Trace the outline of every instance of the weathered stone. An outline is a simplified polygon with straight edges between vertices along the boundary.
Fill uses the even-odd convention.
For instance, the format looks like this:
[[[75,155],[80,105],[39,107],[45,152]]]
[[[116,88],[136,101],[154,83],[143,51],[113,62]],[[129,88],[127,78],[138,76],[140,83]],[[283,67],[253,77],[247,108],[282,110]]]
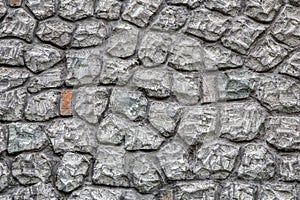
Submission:
[[[242,157],[240,165],[237,172],[238,172],[238,177],[243,179],[250,180],[267,180],[273,177],[275,173],[275,158],[270,152],[267,148],[260,144],[248,144],[242,147]]]
[[[28,70],[24,69],[14,68],[0,67],[0,92],[3,92],[9,89],[10,89],[23,85],[32,75]]]
[[[289,3],[292,5],[296,6],[300,6],[300,1],[298,0],[289,0]]]
[[[4,37],[8,36],[17,37],[25,40],[29,42],[31,42],[33,38],[34,31],[36,24],[35,20],[24,10],[21,8],[10,11],[8,14],[1,23],[0,26],[0,37]]]
[[[300,55],[300,51],[296,51],[292,53],[291,53],[289,58],[280,66],[279,71],[280,73],[288,75],[296,78],[300,78],[300,61],[299,59]]]
[[[280,179],[286,181],[299,181],[300,179],[300,167],[299,169],[300,163],[300,156],[296,154],[285,154],[280,156],[280,160],[279,169]]]
[[[234,182],[230,182],[225,184],[221,191],[220,199],[225,200],[231,200],[235,199],[246,200],[255,200],[255,198],[258,188],[256,185],[245,183]]]
[[[28,99],[28,101],[27,105],[25,109],[25,118],[31,121],[44,121],[59,116],[59,108],[58,110],[59,102],[59,93],[56,91],[47,91],[38,94]]]
[[[150,194],[143,194],[143,195],[138,193],[138,192],[135,191],[137,190],[126,190],[122,192],[121,199],[126,200],[131,200],[135,199],[142,200],[155,200],[155,199],[154,195]]]
[[[198,8],[200,9],[193,10],[192,15],[189,20],[186,32],[209,41],[216,41],[221,38],[223,34],[227,29],[229,25],[229,22],[230,18],[222,14],[217,12],[211,11],[205,8]]]
[[[24,47],[24,43],[22,41],[10,39],[2,39],[0,45],[0,64],[4,64],[11,65],[19,66],[24,65],[23,54]]]
[[[12,197],[14,198],[12,199],[8,199],[6,200],[21,199],[26,199],[30,200],[34,199],[53,200],[57,200],[62,199],[62,198],[51,184],[45,184],[41,182],[39,183],[38,183],[28,187],[14,188],[13,190],[8,192],[11,198]]]
[[[274,111],[290,113],[296,112],[300,112],[300,85],[296,82],[290,79],[276,75],[265,75],[258,81],[255,93],[256,98],[265,106],[270,110]]]
[[[58,14],[63,18],[70,20],[77,20],[85,18],[90,16],[93,15],[94,10],[93,5],[94,7],[94,3],[93,0],[83,0],[85,1],[79,0],[60,0],[60,5],[58,9]]]
[[[132,157],[128,158],[127,163],[128,161],[128,166],[129,172],[133,186],[140,192],[143,193],[149,193],[159,188],[161,184],[161,180],[160,175],[158,171],[158,167],[153,157],[144,153],[139,153],[135,154],[132,154]]]
[[[201,182],[192,182],[184,183],[184,182],[176,184],[175,186],[176,190],[175,194],[174,199],[191,200],[196,200],[200,199],[207,200],[213,200],[217,199],[217,194],[218,186],[214,183],[211,181],[203,181]]]
[[[267,121],[265,125],[266,133],[266,139],[268,143],[272,145],[276,148],[282,150],[300,150],[300,119],[299,117],[277,116],[273,116],[275,117],[270,117]]]
[[[138,34],[139,30],[133,26],[126,23],[118,23],[114,28],[112,34],[109,38],[108,41],[108,53],[112,56],[123,58],[131,56],[135,53],[138,40]]]
[[[40,182],[45,182],[49,181],[49,178],[51,174],[51,167],[50,158],[46,155],[43,153],[27,153],[25,154],[21,154],[15,157],[15,158],[12,163],[12,174],[21,184],[25,185],[29,185],[34,184]]]
[[[298,46],[300,43],[300,34],[299,30],[300,26],[300,9],[292,6],[287,5],[282,11],[279,16],[271,30],[271,33],[279,40],[293,47]]]
[[[183,7],[172,6],[168,6],[164,8],[160,13],[157,20],[154,23],[151,28],[154,29],[164,31],[175,31],[183,27],[186,21],[189,16],[188,10],[187,9]]]
[[[158,151],[157,156],[161,166],[166,176],[169,180],[180,180],[185,179],[188,177],[188,173],[190,169],[189,158],[189,153],[188,148],[178,141],[174,140],[170,142],[169,142]]]
[[[69,22],[54,18],[55,19],[51,19],[44,21],[40,22],[37,29],[36,34],[41,40],[45,42],[49,42],[60,47],[65,47],[70,44],[73,32],[75,29],[75,25]]]
[[[110,185],[115,186],[119,186],[128,187],[129,183],[126,170],[125,169],[125,161],[124,163],[125,155],[125,150],[121,147],[103,146],[99,146],[98,148],[96,160],[94,165],[93,174],[93,182],[96,184]]]
[[[298,196],[297,193],[296,187],[295,185],[279,184],[274,185],[266,184],[268,185],[263,185],[262,189],[259,195],[258,199],[261,200],[277,199],[280,200],[296,200]]]
[[[13,7],[20,7],[22,3],[22,0],[8,0],[10,6]]]
[[[68,200],[81,200],[85,199],[106,200],[118,200],[121,198],[122,192],[121,190],[104,188],[98,188],[90,186],[85,186],[73,192],[68,198]]]
[[[168,137],[174,135],[176,125],[179,120],[180,115],[181,107],[180,105],[176,103],[171,102],[173,103],[168,102],[168,103],[158,101],[154,101],[150,103],[149,112],[149,121],[163,136]]]
[[[121,113],[125,115],[130,119],[136,121],[142,119],[146,117],[146,111],[148,102],[142,92],[136,90],[124,88],[114,88],[111,95],[110,100],[110,106],[111,110],[117,113]]]
[[[96,0],[95,15],[96,17],[111,20],[115,20],[119,19],[121,13],[122,3],[116,0]]]
[[[48,144],[48,139],[45,133],[44,128],[41,124],[29,123],[13,123],[8,125],[8,153],[15,153],[23,151],[35,150],[39,150],[44,147]]]
[[[234,146],[225,144],[218,143],[216,143],[212,145],[211,144],[207,147],[202,147],[197,150],[196,155],[195,164],[193,168],[193,172],[199,177],[202,178],[225,179],[229,176],[234,168],[234,165],[236,161],[236,159],[238,155],[238,150],[239,149]]]
[[[1,124],[0,125],[0,153],[1,153],[7,149],[7,142],[8,132],[7,125]]]
[[[2,160],[0,162],[0,191],[4,190],[9,184],[8,182],[9,180],[9,175],[10,173],[9,168],[6,162]]]
[[[186,143],[190,145],[201,144],[205,143],[205,140],[215,134],[216,122],[217,111],[215,107],[211,106],[199,106],[197,107],[192,107],[184,112],[180,121],[180,123],[177,131],[179,135]]]
[[[61,92],[60,110],[60,114],[63,116],[71,116],[73,112],[72,107],[73,91],[69,90],[66,90]]]
[[[160,65],[166,61],[167,55],[170,49],[170,46],[172,42],[172,38],[168,35],[164,33],[150,32],[148,32],[141,42],[141,45],[138,52],[138,56],[139,58],[142,62],[144,66],[149,67]]]
[[[257,137],[261,129],[267,115],[266,111],[257,103],[253,101],[242,103],[229,103],[225,104],[221,107],[220,114],[221,115],[220,120],[220,137],[226,138],[232,141],[249,141]]]
[[[263,39],[258,41],[257,42],[256,46],[252,49],[250,51],[248,55],[248,59],[246,59],[245,66],[256,71],[260,72],[267,71],[273,68],[279,64],[285,57],[288,53],[287,48],[273,40],[271,37],[267,37]]]
[[[205,4],[206,7],[213,10],[216,10],[223,13],[235,16],[236,15],[237,15],[241,8],[241,0],[209,0],[211,1],[206,1]]]
[[[67,69],[66,84],[71,86],[87,84],[95,83],[101,71],[102,63],[101,53],[99,49],[81,49],[79,50],[69,50],[66,52],[67,64]]]
[[[132,75],[135,69],[138,65],[138,61],[134,59],[125,60],[117,58],[106,58],[105,60],[104,58],[102,70],[100,76],[100,82],[103,84],[109,84],[124,85],[128,82]]]
[[[28,45],[25,47],[24,56],[24,60],[27,67],[32,71],[36,73],[39,72],[43,71],[52,67],[56,64],[63,59],[63,52],[55,48],[50,45],[39,45],[33,44],[35,45]]]
[[[46,126],[47,133],[49,138],[51,142],[55,153],[62,153],[68,151],[89,153],[93,154],[95,151],[97,142],[95,134],[97,129],[93,126],[92,126],[77,118],[66,118],[64,119],[56,119],[54,120]]]
[[[0,120],[7,121],[17,121],[22,119],[23,114],[23,110],[25,106],[25,101],[27,94],[26,95],[26,90],[22,88],[17,88],[19,89],[14,89],[9,91],[0,93]]]
[[[162,98],[170,96],[171,90],[171,73],[168,71],[164,69],[158,69],[154,71],[153,69],[139,69],[139,70],[135,72],[134,77],[133,75],[132,83],[139,88],[141,88],[145,91],[148,96],[153,97]]]
[[[90,123],[98,123],[98,118],[102,115],[106,108],[108,103],[109,95],[108,91],[106,88],[102,87],[91,86],[87,86],[85,87],[81,87],[74,91],[73,98],[73,106],[74,110],[78,115],[79,116]]]
[[[196,73],[179,73],[179,72],[173,74],[173,82],[172,91],[176,98],[178,102],[179,102],[186,105],[191,105],[195,104],[199,101],[200,95],[200,80]]]
[[[201,76],[201,83],[202,91],[201,89],[202,94],[201,99],[201,103],[207,103],[216,102],[218,99],[218,92],[216,88],[216,87],[218,76],[217,74],[207,73],[203,73]]]
[[[221,38],[223,45],[231,49],[240,52],[238,53],[246,54],[248,50],[252,44],[265,29],[267,28],[266,25],[260,24],[246,17],[242,16],[234,19],[231,24],[230,31],[226,32],[225,36]]]
[[[56,11],[55,6],[56,8],[56,0],[43,0],[43,3],[39,2],[41,1],[33,0],[26,0],[25,3],[26,5],[35,16],[37,18],[41,20],[44,19],[48,18],[54,15]]]
[[[83,155],[69,152],[68,152],[63,155],[62,160],[59,166],[58,167],[56,174],[56,180],[55,184],[58,190],[65,191],[63,192],[68,192],[72,191],[81,186],[86,175],[89,167],[90,161],[90,156]]]
[[[125,9],[122,15],[122,18],[125,20],[135,24],[136,25],[140,27],[144,27],[148,25],[149,22],[151,17],[155,14],[162,2],[162,0],[130,0],[130,1],[128,5]]]
[[[64,82],[63,74],[64,70],[64,68],[63,67],[60,67],[51,69],[45,71],[40,74],[33,77],[28,81],[27,87],[28,91],[32,93],[36,93],[42,90],[43,89],[57,88],[62,86]]]
[[[262,0],[264,1],[256,0],[250,0],[246,2],[245,14],[259,21],[268,22],[272,21],[280,8],[282,3],[282,0]]]
[[[177,70],[192,71],[197,71],[199,70],[201,66],[202,56],[202,50],[201,45],[199,41],[190,37],[185,36],[181,36],[175,39],[175,41],[177,41],[174,46],[172,50],[171,48],[168,64],[170,66]]]
[[[5,6],[5,0],[0,0],[0,18],[2,18],[7,12],[7,8]]]
[[[87,47],[100,45],[103,43],[107,36],[107,28],[105,24],[101,21],[97,20],[87,20],[80,23],[79,23],[73,35],[73,39],[71,45],[71,47]]]

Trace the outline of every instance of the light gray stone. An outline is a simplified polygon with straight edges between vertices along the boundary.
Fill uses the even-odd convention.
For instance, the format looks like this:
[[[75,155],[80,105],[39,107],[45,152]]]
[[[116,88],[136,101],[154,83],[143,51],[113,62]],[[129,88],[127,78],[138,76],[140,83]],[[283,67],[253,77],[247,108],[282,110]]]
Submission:
[[[300,179],[300,171],[299,167],[300,163],[300,156],[296,154],[284,154],[280,156],[279,169],[280,179],[286,181],[299,181]]]
[[[119,19],[121,13],[122,3],[117,0],[96,0],[95,15],[96,17],[111,20],[115,20]]]
[[[118,200],[121,198],[122,192],[121,190],[104,188],[97,188],[90,186],[85,186],[73,192],[68,198],[68,200],[80,200],[84,199],[89,200],[87,199],[100,200]]]
[[[25,151],[35,150],[39,150],[48,145],[48,139],[44,129],[44,126],[40,124],[32,123],[13,123],[8,125],[8,153],[15,153]]]
[[[239,166],[237,171],[238,175],[239,178],[247,180],[267,180],[273,177],[275,174],[276,167],[275,162],[275,158],[274,156],[267,148],[260,144],[248,144],[242,147],[242,156],[240,166]]]
[[[258,190],[258,189],[257,185],[252,184],[248,183],[232,182],[228,182],[222,188],[220,198],[223,200],[230,200],[234,199],[247,200],[255,200],[256,194]]]
[[[298,195],[297,194],[296,186],[293,184],[290,185],[286,184],[266,184],[268,185],[263,185],[261,192],[260,191],[258,199],[261,200],[277,199],[280,200],[296,200]]]
[[[251,0],[244,2],[246,3],[245,14],[259,21],[268,22],[272,21],[276,15],[282,4],[282,0],[262,0],[264,1],[256,0]]]
[[[5,36],[12,37],[17,37],[21,39],[23,39],[29,42],[31,42],[33,38],[34,30],[36,25],[36,21],[24,10],[22,8],[18,8],[13,10],[7,14],[7,15],[1,23],[0,26],[0,37],[7,37]]]
[[[45,182],[49,181],[49,178],[51,174],[51,167],[50,159],[46,154],[42,153],[28,153],[24,154],[21,154],[15,157],[12,163],[12,173],[13,177],[17,179],[22,185],[29,185],[41,182]]]
[[[59,108],[58,110],[59,102],[59,93],[56,91],[47,91],[40,93],[28,99],[28,102],[24,112],[25,113],[25,117],[27,120],[34,121],[43,121],[51,119],[55,117],[59,116]]]
[[[94,10],[93,5],[94,7],[94,1],[92,0],[83,0],[85,1],[79,0],[60,0],[60,5],[58,9],[58,14],[63,18],[70,20],[77,20],[85,18],[90,16],[93,15]]]
[[[9,179],[10,173],[9,168],[6,162],[2,160],[0,162],[0,191],[3,191],[7,186],[8,188],[9,183]]]
[[[219,11],[220,12],[234,16],[238,14],[238,13],[241,9],[242,5],[240,4],[242,3],[241,0],[210,0],[205,2],[205,6],[210,9]]]
[[[58,167],[56,174],[56,180],[55,184],[58,190],[60,190],[66,192],[70,192],[81,186],[85,177],[87,174],[90,162],[91,157],[89,156],[74,153],[68,152],[63,155],[62,160]]]
[[[7,149],[7,142],[8,132],[7,125],[4,124],[0,124],[0,153],[1,153]]]
[[[23,53],[24,48],[24,44],[23,42],[19,40],[9,39],[2,39],[0,45],[0,64],[14,65],[19,66],[24,65],[24,58],[23,60],[24,51]]]
[[[201,76],[201,103],[209,103],[216,102],[218,101],[218,97],[217,84],[218,75],[214,73],[203,73]]]
[[[300,61],[299,59],[300,55],[300,51],[296,51],[298,50],[295,51],[288,56],[290,56],[279,68],[279,73],[285,74],[299,79],[300,77]]]
[[[0,67],[0,92],[3,92],[10,89],[23,85],[32,75],[29,71],[25,69],[15,68]]]
[[[7,12],[7,8],[5,6],[5,0],[0,0],[0,18],[2,18]]]
[[[166,0],[167,3],[173,5],[183,5],[188,6],[192,8],[195,8],[199,6],[204,0]]]
[[[25,3],[25,4],[35,16],[37,18],[40,20],[48,18],[52,16],[56,13],[56,4],[57,6],[56,0],[44,0],[41,2],[42,1],[32,0],[26,0]]]

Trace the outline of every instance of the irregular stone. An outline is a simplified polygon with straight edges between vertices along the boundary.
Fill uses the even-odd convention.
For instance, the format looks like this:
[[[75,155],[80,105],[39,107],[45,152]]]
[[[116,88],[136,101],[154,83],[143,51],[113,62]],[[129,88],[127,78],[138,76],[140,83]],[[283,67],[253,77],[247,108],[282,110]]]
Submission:
[[[69,151],[76,152],[91,153],[92,155],[95,151],[97,142],[95,134],[96,132],[96,128],[77,118],[65,118],[61,119],[56,119],[52,121],[46,126],[47,134],[52,144],[55,153],[61,153]]]
[[[35,16],[37,18],[40,20],[48,18],[54,15],[56,11],[56,0],[43,0],[43,3],[39,2],[41,1],[31,0],[26,0],[25,3],[26,5]]]
[[[240,165],[237,172],[238,173],[238,177],[247,180],[267,180],[273,177],[275,173],[275,157],[271,154],[269,150],[262,145],[260,144],[248,144],[242,147],[242,157]]]
[[[104,0],[106,1],[101,0],[97,0],[96,3],[95,11],[95,15],[97,18],[101,18],[109,20],[115,20],[119,19],[121,13],[122,3],[116,0]]]
[[[219,11],[220,12],[234,16],[238,14],[238,13],[241,9],[241,0],[211,0],[206,2],[205,1],[205,6],[210,9]]]
[[[121,196],[121,199],[126,200],[131,200],[135,199],[142,200],[155,200],[155,197],[151,194],[140,194],[134,190],[127,190],[123,191],[123,192]]]
[[[166,0],[167,3],[173,5],[183,5],[188,6],[192,8],[195,8],[199,6],[203,1],[204,0]]]
[[[28,153],[26,154],[21,154],[15,157],[15,158],[12,163],[12,175],[23,185],[29,185],[41,182],[45,182],[44,183],[48,181],[51,174],[51,167],[50,158],[46,155],[43,153]]]
[[[17,188],[16,190],[12,190],[12,193],[9,192],[11,197],[12,195],[14,199],[27,199],[29,200],[34,199],[53,200],[57,200],[62,199],[62,198],[51,184],[45,184],[41,182],[39,183],[38,183],[28,187]],[[8,199],[11,200],[13,199]]]
[[[277,0],[273,1],[267,0],[259,1],[261,0],[251,0],[246,2],[245,14],[259,21],[265,22],[269,22],[273,20],[276,14],[280,8],[282,3],[282,1],[281,0]]]
[[[22,41],[10,39],[2,39],[0,45],[0,64],[4,64],[18,66],[24,65],[23,54],[24,47],[24,43]]]
[[[280,41],[283,42],[288,45],[294,47],[299,45],[300,43],[300,34],[299,30],[300,26],[300,9],[292,6],[287,6],[284,7],[284,8],[281,12],[278,18],[275,22],[273,28],[272,26],[271,32],[275,38],[276,38]]]
[[[39,150],[46,146],[48,143],[48,139],[45,133],[44,128],[45,127],[40,124],[30,123],[13,123],[8,125],[9,134],[8,135],[8,153],[15,153],[24,151],[35,150]]]
[[[66,90],[62,92],[61,93],[60,110],[60,114],[63,116],[71,116],[73,112],[72,107],[73,92],[70,90]]]
[[[125,58],[133,55],[135,52],[138,39],[138,34],[139,30],[133,26],[126,23],[118,23],[113,29],[112,35],[109,37],[108,41],[108,45],[109,49],[106,51],[112,56],[118,57],[122,58]]]
[[[124,88],[114,88],[111,95],[110,100],[110,106],[111,110],[117,113],[121,113],[128,117],[130,120],[137,121],[142,119],[146,117],[146,111],[148,102],[142,92],[136,90]]]
[[[300,51],[296,51],[292,53],[290,53],[290,57],[285,61],[283,65],[281,65],[279,69],[279,73],[288,75],[296,78],[300,78],[300,64],[299,59],[300,55]]]
[[[27,45],[24,52],[24,60],[26,65],[32,72],[37,73],[43,71],[52,67],[56,64],[63,59],[64,56],[62,51],[58,50],[58,49],[53,47],[50,45],[38,45],[34,44],[36,45]]]
[[[189,109],[185,110],[181,118],[177,131],[179,135],[187,144],[192,145],[205,143],[205,140],[210,137],[210,136],[215,134],[216,125],[217,109],[213,106],[199,106],[197,107],[193,107]]]
[[[197,150],[196,155],[195,164],[193,168],[193,172],[198,176],[201,178],[225,179],[230,175],[234,168],[234,165],[236,161],[238,154],[238,150],[239,149],[234,146],[225,144],[218,143],[211,145],[207,147],[202,147]]]
[[[148,96],[153,97],[162,98],[170,96],[171,90],[171,73],[168,71],[164,69],[158,69],[154,71],[151,69],[139,69],[139,70],[135,72],[134,77],[133,75],[132,83],[139,88],[141,88],[145,91]]]
[[[110,200],[118,200],[121,198],[121,194],[122,194],[121,190],[112,189],[104,188],[97,188],[90,186],[85,186],[73,192],[68,198],[68,200],[75,200],[90,199],[105,200],[109,199]]]
[[[299,181],[300,179],[300,167],[299,169],[300,161],[300,156],[296,154],[285,154],[280,156],[280,162],[279,169],[280,179],[286,181]]]
[[[280,150],[300,150],[300,118],[298,117],[278,116],[270,117],[267,121],[265,125],[266,134],[266,138],[267,142],[276,148]]]
[[[181,111],[181,107],[179,104],[171,102],[166,103],[164,102],[158,101],[154,101],[150,103],[149,112],[149,116],[148,118],[151,125],[155,127],[163,136],[168,137],[174,135],[175,129],[176,126],[179,120]]]
[[[249,141],[256,138],[262,128],[263,124],[265,121],[267,114],[265,110],[257,103],[253,101],[242,103],[228,103],[224,104],[221,108],[220,115],[220,137],[228,139],[232,141]]]
[[[42,41],[51,43],[60,47],[65,47],[70,44],[73,32],[75,29],[75,25],[69,22],[53,18],[55,19],[50,19],[39,23],[36,33],[37,37],[42,40]]]
[[[230,30],[226,33],[224,37],[221,38],[223,45],[231,49],[243,54],[246,54],[248,50],[252,44],[258,37],[267,27],[266,25],[260,24],[246,17],[242,16],[234,19],[231,24]]]
[[[5,0],[0,0],[0,18],[2,18],[7,12],[7,8],[5,6]]]
[[[132,154],[132,157],[129,157],[128,162],[128,166],[129,172],[133,186],[140,192],[143,193],[149,193],[160,187],[161,183],[160,175],[158,171],[158,167],[153,157],[144,153],[139,153],[135,154]]]
[[[160,12],[158,18],[154,23],[151,28],[154,29],[164,31],[176,31],[183,27],[186,21],[189,16],[188,10],[187,9],[183,7],[171,6],[167,6]]]
[[[186,32],[209,41],[216,41],[221,38],[223,34],[227,29],[229,25],[229,22],[230,18],[220,13],[211,11],[205,8],[199,8],[197,9],[192,11],[192,15],[189,20]]]
[[[197,73],[188,73],[190,74],[184,73],[174,73],[173,76],[173,82],[172,91],[176,98],[178,102],[179,102],[186,105],[191,105],[195,104],[199,101],[200,95],[200,80]]]
[[[296,82],[291,79],[288,79],[284,77],[271,75],[264,75],[258,82],[256,87],[255,94],[256,98],[266,107],[270,110],[274,111],[290,113],[296,112],[300,111],[300,95],[299,97],[300,89],[300,85]]]
[[[288,53],[287,49],[285,46],[281,45],[275,41],[271,37],[267,37],[263,39],[258,41],[256,46],[250,50],[249,54],[248,55],[248,59],[246,59],[245,66],[255,71],[262,72],[267,71],[273,68],[279,64],[286,56]]]
[[[1,124],[0,125],[0,153],[1,153],[7,149],[7,142],[8,132],[7,125]]]
[[[0,93],[0,120],[7,121],[17,121],[22,119],[23,114],[23,110],[25,106],[25,102],[27,94],[26,95],[26,90],[22,88],[17,88],[19,89],[14,89],[9,91]]]
[[[123,147],[103,146],[98,147],[98,148],[96,160],[94,165],[93,174],[93,181],[95,184],[99,184],[115,186],[119,186],[128,187],[129,183],[126,170],[125,169],[125,161],[124,163],[125,155],[125,151]]]
[[[28,81],[27,87],[28,91],[32,93],[36,93],[42,90],[42,89],[46,89],[57,88],[63,86],[64,80],[63,76],[64,70],[64,68],[63,67],[59,67],[57,68],[50,69],[46,71],[45,71],[40,74],[33,77]]]
[[[218,99],[218,92],[216,88],[217,78],[218,80],[218,75],[216,74],[207,73],[203,73],[201,76],[201,86],[202,86],[201,90],[202,94],[201,99],[201,103],[207,103],[216,102]]]
[[[296,186],[294,184],[292,185],[280,184],[272,185],[268,184],[262,186],[262,189],[259,195],[258,199],[260,200],[271,199],[290,200],[296,200],[298,195],[297,194]]]
[[[140,27],[144,27],[148,25],[149,22],[151,17],[155,14],[162,2],[162,0],[130,0],[129,4],[128,5],[125,9],[122,15],[122,18],[126,21],[128,21]]]
[[[172,50],[171,48],[168,64],[171,68],[172,67],[177,70],[192,71],[197,71],[200,69],[202,58],[202,50],[201,45],[199,41],[190,37],[184,36],[180,36],[174,41],[177,41],[174,46]]]
[[[188,148],[178,141],[174,140],[172,140],[172,141],[168,143],[159,150],[157,154],[157,157],[164,172],[164,173],[169,180],[180,180],[185,179],[188,177],[188,173],[190,169],[189,158],[189,153]]]
[[[124,59],[114,58],[106,58],[105,60],[104,58],[102,70],[100,76],[100,82],[103,84],[109,84],[124,85],[128,82],[132,75],[135,69],[138,65],[138,61],[134,59],[122,60]]]
[[[8,183],[10,174],[9,168],[6,162],[2,160],[0,160],[0,191],[2,191],[10,184]]]
[[[98,118],[102,115],[106,108],[108,103],[109,95],[108,91],[106,88],[102,87],[91,86],[87,86],[85,87],[81,87],[74,91],[73,104],[74,111],[78,114],[78,116],[82,118],[90,123],[98,123]]]
[[[22,3],[22,0],[9,0],[9,5],[13,7],[20,7]]]
[[[225,200],[241,199],[242,200],[255,200],[255,198],[258,188],[256,185],[246,183],[230,182],[225,184],[221,191],[220,199]]]
[[[201,182],[186,182],[179,183],[175,185],[176,190],[174,199],[191,200],[205,199],[206,200],[213,200],[217,199],[217,195],[218,186],[214,183],[211,181],[203,181]]]
[[[93,15],[94,9],[93,10],[94,2],[93,0],[87,0],[83,1],[79,0],[61,0],[60,3],[60,5],[58,9],[58,13],[61,17],[69,20],[73,20],[73,21],[85,18],[90,16]]]
[[[296,6],[300,6],[300,1],[298,0],[289,0],[289,3],[292,5]]]
[[[55,184],[58,190],[60,190],[66,192],[70,192],[81,186],[86,175],[87,174],[90,162],[90,156],[83,155],[69,152],[68,152],[63,155],[62,160],[59,166],[58,167],[56,174],[56,180]]]
[[[79,23],[73,35],[73,39],[71,45],[71,47],[86,47],[95,46],[103,44],[103,43],[107,36],[107,29],[106,25],[102,22],[98,20],[87,20],[89,21],[84,21],[81,23]]]
[[[43,121],[51,119],[55,117],[59,116],[59,111],[58,107],[59,103],[59,93],[56,91],[47,91],[38,94],[28,99],[28,101],[27,105],[25,109],[25,117],[27,120],[34,121]]]
[[[66,84],[71,86],[87,84],[95,83],[101,71],[102,66],[102,62],[101,53],[99,49],[82,49],[78,50],[68,50],[66,54],[67,62],[67,69]]]
[[[167,57],[168,51],[169,53],[171,42],[172,44],[172,38],[168,35],[164,33],[148,32],[144,38],[142,39],[138,54],[139,59],[142,61],[143,65],[147,67],[151,67],[159,65],[165,62]]]
[[[36,25],[36,21],[24,10],[21,8],[17,8],[19,9],[15,9],[8,13],[8,14],[1,23],[0,26],[0,37],[7,37],[5,36],[12,37],[17,37],[25,40],[29,42],[31,42],[33,38],[34,30]]]
[[[28,70],[24,69],[14,68],[0,67],[0,92],[4,92],[6,90],[10,89],[15,88],[22,85],[32,76],[30,72]]]

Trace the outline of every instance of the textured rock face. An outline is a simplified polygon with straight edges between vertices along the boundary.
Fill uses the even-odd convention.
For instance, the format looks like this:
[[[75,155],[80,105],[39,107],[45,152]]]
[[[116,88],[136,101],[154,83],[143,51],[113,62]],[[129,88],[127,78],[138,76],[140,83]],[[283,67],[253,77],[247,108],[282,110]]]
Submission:
[[[254,200],[257,192],[258,188],[256,185],[252,184],[247,184],[236,182],[238,183],[231,182],[233,183],[228,183],[225,185],[224,186],[221,191],[221,195],[220,198],[225,200],[238,199],[245,199]]]
[[[279,68],[280,73],[288,75],[292,77],[299,78],[300,78],[300,64],[298,58],[300,56],[300,52],[296,50],[295,52],[291,53],[289,58],[284,62],[284,65],[280,66],[280,70]]]
[[[24,65],[23,54],[24,56],[24,44],[23,42],[19,40],[9,39],[4,39],[6,40],[2,40],[0,44],[0,64],[14,65],[19,66]]]
[[[48,18],[54,15],[56,11],[56,0],[43,0],[43,2],[42,3],[38,1],[34,0],[26,0],[25,3],[26,5],[35,16],[35,17],[39,19],[43,19]]]
[[[96,2],[95,13],[96,17],[110,20],[117,20],[119,17],[121,12],[122,4],[122,3],[117,0],[96,0]]]
[[[0,161],[0,191],[4,190],[8,185],[9,173],[9,169],[6,162],[2,161]]]
[[[24,69],[1,67],[0,68],[0,92],[3,92],[10,89],[23,85],[32,75],[28,70]]]
[[[268,185],[264,186],[262,191],[259,197],[259,200],[268,199],[283,199],[292,200],[297,198],[297,195],[295,185],[281,185],[277,184],[279,185]]]
[[[215,184],[211,181],[202,181],[204,182],[200,182],[180,183],[175,185],[175,186],[177,190],[175,193],[175,199],[205,199],[212,200],[217,198],[217,185]]]
[[[220,12],[235,16],[240,10],[241,8],[241,0],[212,0],[207,2],[206,1],[205,6],[208,8],[214,10],[218,10]]]
[[[58,14],[62,17],[69,20],[77,20],[85,18],[93,14],[93,4],[94,4],[92,0],[83,0],[85,1],[77,0],[61,0],[60,5],[60,6],[58,9]]]
[[[246,2],[246,7],[245,14],[259,21],[268,22],[273,20],[280,7],[282,3],[282,1],[280,0],[271,1],[269,0],[265,0],[261,1],[257,0],[251,0]]]

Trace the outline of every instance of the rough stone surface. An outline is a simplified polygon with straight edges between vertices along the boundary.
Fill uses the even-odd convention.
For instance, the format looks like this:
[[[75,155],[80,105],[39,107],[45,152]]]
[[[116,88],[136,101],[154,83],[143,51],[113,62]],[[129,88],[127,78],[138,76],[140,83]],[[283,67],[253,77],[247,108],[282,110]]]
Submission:
[[[8,132],[7,125],[1,124],[0,125],[0,153],[1,153],[7,149],[7,142]]]
[[[85,18],[92,15],[94,10],[93,5],[94,7],[94,2],[91,0],[83,0],[85,1],[77,0],[61,0],[60,3],[60,5],[58,9],[58,14],[62,17],[69,20],[77,20]]]
[[[291,53],[289,58],[284,62],[282,66],[280,66],[280,70],[279,68],[280,73],[288,75],[299,79],[300,77],[300,64],[299,60],[300,52],[298,51],[294,51],[296,52]]]
[[[3,92],[10,89],[15,88],[24,84],[32,75],[28,70],[24,69],[1,67],[0,68],[0,92]]]
[[[0,0],[0,18],[2,18],[7,12],[7,8],[5,6],[5,1],[4,0]]]
[[[166,0],[167,3],[173,5],[183,5],[188,6],[192,8],[195,8],[199,6],[203,1],[204,0]]]
[[[175,199],[183,199],[185,200],[190,199],[194,200],[198,199],[202,199],[213,200],[217,198],[217,186],[214,182],[210,181],[204,181],[202,182],[198,181],[200,182],[195,182],[179,183],[175,185],[175,187],[177,190],[174,195]]]
[[[56,13],[56,0],[43,0],[42,2],[34,0],[26,0],[25,3],[26,5],[35,16],[37,18],[41,20],[44,19],[48,18],[52,16]]]
[[[9,168],[6,162],[1,160],[0,163],[0,191],[4,190],[8,185],[9,175]]]
[[[19,66],[24,65],[23,54],[24,56],[24,44],[23,42],[19,40],[9,39],[3,39],[5,40],[1,40],[0,47],[0,64],[4,64],[11,65]]]
[[[292,200],[297,199],[297,193],[295,185],[291,185],[283,184],[272,185],[268,184],[268,185],[263,186],[263,188],[259,195],[259,200],[270,199],[279,199]]]
[[[121,13],[122,3],[117,0],[96,0],[96,2],[95,13],[96,17],[110,20],[115,20],[119,19]]]
[[[257,0],[250,0],[246,2],[245,14],[259,21],[265,22],[269,22],[273,20],[276,14],[280,8],[282,1],[280,0],[274,0],[276,1],[270,0],[265,0],[261,1]]]
[[[254,200],[257,192],[258,191],[258,187],[256,185],[252,184],[242,183],[236,182],[232,182],[230,183],[226,183],[222,188],[220,198],[223,200],[241,199],[246,200]]]
[[[279,171],[281,179],[281,180],[290,181],[299,181],[300,179],[300,168],[299,170],[300,159],[299,155],[291,154],[285,154],[280,156],[280,160],[281,160],[279,167]]]
[[[210,9],[219,11],[220,12],[231,15],[233,15],[233,16],[237,15],[240,10],[242,5],[241,4],[241,0],[212,0],[205,2],[205,6]]]

